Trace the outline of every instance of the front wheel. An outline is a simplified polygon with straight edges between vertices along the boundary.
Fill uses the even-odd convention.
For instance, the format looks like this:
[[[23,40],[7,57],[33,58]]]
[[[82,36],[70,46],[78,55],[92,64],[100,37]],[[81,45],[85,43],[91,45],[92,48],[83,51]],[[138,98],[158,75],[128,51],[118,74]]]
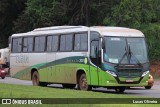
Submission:
[[[116,92],[121,93],[125,91],[126,87],[116,87],[115,90]]]
[[[151,86],[145,86],[145,89],[151,89]]]
[[[78,79],[78,89],[81,90],[88,91],[92,89],[92,87],[88,85],[86,75],[85,73],[84,73],[80,75]]]

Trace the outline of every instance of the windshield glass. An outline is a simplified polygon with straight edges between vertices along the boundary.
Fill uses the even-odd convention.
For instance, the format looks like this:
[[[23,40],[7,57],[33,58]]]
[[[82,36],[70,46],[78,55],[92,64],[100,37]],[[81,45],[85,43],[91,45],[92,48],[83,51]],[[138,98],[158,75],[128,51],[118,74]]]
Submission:
[[[116,37],[105,37],[105,47],[104,56],[104,60],[111,63],[116,63],[117,65],[120,61],[121,64],[137,64],[137,59],[138,61],[138,62],[143,63],[149,62],[148,61],[146,46],[144,38],[132,38]],[[128,51],[130,47],[131,54],[132,53],[130,57],[128,57]]]

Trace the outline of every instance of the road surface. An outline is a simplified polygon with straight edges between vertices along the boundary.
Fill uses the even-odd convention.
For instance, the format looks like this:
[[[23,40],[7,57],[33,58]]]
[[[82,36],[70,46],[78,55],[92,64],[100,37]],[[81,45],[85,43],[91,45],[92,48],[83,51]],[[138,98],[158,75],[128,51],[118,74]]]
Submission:
[[[133,95],[140,96],[144,96],[154,98],[160,98],[160,81],[155,81],[154,86],[150,89],[148,90],[143,87],[131,87],[130,89],[126,89],[124,93],[121,94]],[[32,82],[31,81],[21,80],[9,77],[4,78],[6,79],[0,79],[0,83],[14,84],[25,85],[32,85]],[[109,89],[108,90],[105,88],[93,88],[93,91],[99,92],[106,93],[116,94],[115,90],[111,89],[113,90]],[[47,87],[58,88],[62,88],[62,85],[54,84],[56,85],[50,85]]]

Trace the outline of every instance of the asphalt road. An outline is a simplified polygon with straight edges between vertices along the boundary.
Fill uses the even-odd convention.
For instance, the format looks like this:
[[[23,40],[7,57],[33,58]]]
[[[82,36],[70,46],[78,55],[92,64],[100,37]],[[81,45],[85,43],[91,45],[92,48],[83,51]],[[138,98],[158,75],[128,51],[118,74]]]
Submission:
[[[126,89],[124,93],[121,94],[133,95],[140,96],[144,96],[154,98],[160,98],[160,81],[155,81],[154,86],[150,89],[148,90],[143,87],[131,87],[130,89]],[[32,85],[32,82],[31,81],[21,80],[9,77],[4,78],[6,79],[0,79],[0,83],[14,84],[25,85]],[[115,91],[115,90],[103,88],[93,88],[93,91],[105,93],[117,94]],[[58,88],[62,88],[62,85],[54,84],[56,85],[50,85],[47,87]]]

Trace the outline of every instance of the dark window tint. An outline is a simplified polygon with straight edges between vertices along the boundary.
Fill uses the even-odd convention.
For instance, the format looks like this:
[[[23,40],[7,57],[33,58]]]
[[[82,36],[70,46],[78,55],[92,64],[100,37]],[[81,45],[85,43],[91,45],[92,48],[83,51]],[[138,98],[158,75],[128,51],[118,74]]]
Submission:
[[[21,52],[22,48],[22,38],[13,38],[12,45],[12,52],[13,52],[17,53],[15,52]]]
[[[79,51],[79,50],[83,51],[84,49],[84,51],[88,49],[88,37],[86,33],[81,33],[83,34],[75,34],[74,46],[74,50]]]

